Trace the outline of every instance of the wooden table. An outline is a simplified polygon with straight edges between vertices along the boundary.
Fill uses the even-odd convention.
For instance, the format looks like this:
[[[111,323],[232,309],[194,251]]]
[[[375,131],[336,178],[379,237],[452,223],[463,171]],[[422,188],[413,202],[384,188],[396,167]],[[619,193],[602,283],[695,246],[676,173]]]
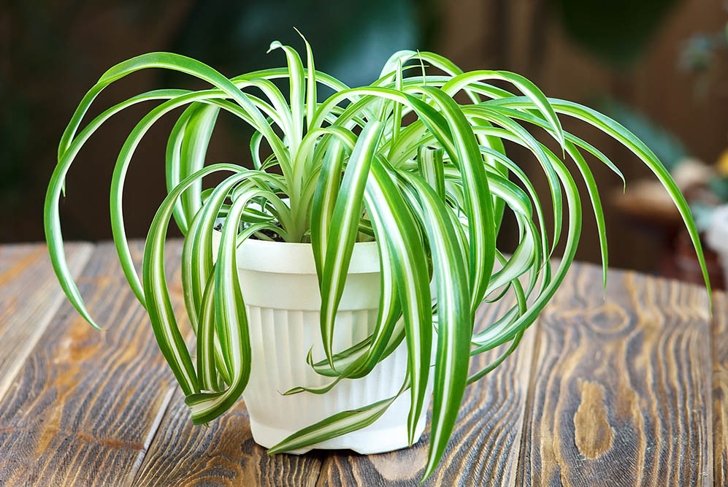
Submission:
[[[728,297],[716,293],[714,319],[709,316],[706,293],[701,288],[624,271],[611,271],[606,296],[601,289],[599,269],[591,265],[575,265],[565,285],[539,321],[527,334],[517,352],[490,376],[468,390],[457,429],[444,461],[429,485],[648,485],[663,486],[726,485],[728,481]],[[69,248],[70,265],[95,316],[107,327],[102,333],[89,328],[62,297],[42,245],[13,245],[0,247],[0,485],[271,485],[383,485],[396,481],[401,485],[417,485],[427,450],[424,440],[410,450],[366,457],[346,452],[317,452],[303,456],[270,456],[252,440],[243,403],[208,427],[194,427],[154,341],[148,320],[123,282],[111,244],[74,244]],[[169,269],[178,275],[179,244],[169,247]],[[486,320],[496,310],[484,308],[480,318]],[[173,289],[181,312],[180,288]]]

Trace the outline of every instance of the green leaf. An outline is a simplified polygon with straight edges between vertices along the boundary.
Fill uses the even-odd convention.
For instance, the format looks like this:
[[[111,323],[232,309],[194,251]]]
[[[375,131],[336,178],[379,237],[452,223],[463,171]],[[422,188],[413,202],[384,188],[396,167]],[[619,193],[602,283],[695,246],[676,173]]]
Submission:
[[[204,166],[208,145],[215,126],[220,108],[218,106],[202,104],[201,106],[193,105],[194,110],[189,112],[183,129],[174,140],[174,145],[170,150],[179,150],[178,154],[170,154],[169,144],[167,154],[169,165],[178,164],[180,169],[168,167],[167,172],[168,177],[167,186],[168,192],[182,179],[195,172]],[[175,212],[176,220],[181,224],[180,229],[184,234],[186,230],[186,222],[190,220],[201,206],[201,183],[198,181],[189,188],[182,196]]]
[[[339,192],[344,165],[345,147],[339,140],[333,140],[327,147],[320,173],[317,182],[312,204],[311,227],[310,231],[317,271],[320,277],[323,273],[329,232],[332,226],[332,219],[337,196]]]
[[[147,310],[158,345],[186,396],[200,391],[199,382],[182,334],[179,329],[172,306],[166,281],[164,266],[164,247],[168,225],[173,213],[174,204],[183,192],[196,181],[205,176],[220,171],[233,172],[233,179],[240,170],[237,166],[225,164],[215,164],[202,169],[186,178],[168,194],[155,215],[145,244],[143,268],[144,288],[147,299]]]
[[[457,242],[458,238],[449,211],[437,193],[419,177],[403,173],[416,194],[410,196],[419,200],[421,211],[418,215],[425,228],[433,261],[435,283],[437,288],[438,320],[437,351],[435,361],[433,411],[429,455],[423,478],[430,477],[439,462],[451,436],[465,389],[469,363],[469,352],[473,321],[470,304],[470,291],[466,261]]]
[[[408,435],[411,443],[419,417],[423,412],[423,406],[427,392],[432,344],[432,317],[428,266],[423,243],[410,207],[403,198],[401,192],[381,161],[375,159],[372,164],[370,175],[366,185],[365,196],[366,209],[370,216],[378,240],[382,240],[389,245],[390,265],[393,271],[402,309],[408,353],[408,367],[411,383],[411,406],[408,418]]]
[[[155,90],[132,97],[104,111],[90,122],[76,137],[71,140],[85,112],[83,108],[84,103],[90,103],[96,95],[95,90],[91,90],[74,114],[59,145],[59,153],[58,162],[51,176],[45,198],[44,209],[44,231],[49,250],[51,263],[64,293],[80,315],[95,328],[99,328],[88,311],[76,284],[69,270],[64,251],[64,243],[60,224],[59,203],[61,195],[63,191],[65,178],[76,156],[83,146],[98,128],[113,116],[127,108],[146,101],[172,99],[189,92],[182,90]]]
[[[379,401],[367,406],[358,409],[344,411],[305,428],[289,436],[268,450],[268,454],[273,454],[310,447],[322,442],[363,428],[372,424],[384,414],[405,388],[407,383],[397,395]]]
[[[593,126],[621,143],[638,157],[656,176],[671,197],[681,215],[696,253],[706,288],[710,294],[710,282],[699,233],[693,219],[687,202],[668,171],[651,150],[640,140],[620,124],[592,109],[574,102],[557,99],[549,99],[551,104],[557,112],[565,114],[583,121]],[[510,107],[517,108],[524,106],[525,99],[513,98],[508,100],[497,100],[498,104]]]
[[[428,183],[436,192],[439,198],[445,198],[445,183],[442,150],[432,150],[422,145],[419,150],[417,160],[419,171]]]
[[[424,123],[429,125],[434,134],[441,142],[447,131],[451,131],[452,148],[444,147],[451,159],[458,167],[461,174],[465,196],[465,214],[468,221],[469,239],[469,271],[471,290],[471,308],[474,312],[481,302],[487,288],[494,264],[495,232],[492,198],[478,143],[466,118],[455,101],[440,90],[424,87],[420,90],[429,96],[442,112],[443,117],[447,123],[447,127],[435,129],[438,120],[434,117],[423,118]]]
[[[296,51],[290,47],[282,44],[278,41],[273,41],[270,46],[268,52],[270,52],[275,49],[282,49],[285,53],[288,64],[288,75],[290,90],[290,104],[293,124],[289,142],[291,149],[294,154],[302,139],[303,134],[305,107],[305,77],[303,65],[300,57]]]
[[[464,88],[475,84],[479,84],[484,80],[493,80],[504,81],[512,84],[521,91],[550,124],[553,129],[555,139],[563,147],[565,140],[564,132],[561,126],[561,123],[550,101],[536,85],[526,78],[518,74],[505,71],[479,70],[466,73],[456,76],[444,85],[443,89],[448,95],[453,96],[459,91]]]
[[[340,300],[344,290],[350,260],[356,238],[362,207],[363,194],[373,157],[383,128],[379,122],[371,122],[360,135],[346,166],[331,218],[336,224],[330,229],[323,255],[323,271],[319,277],[322,303],[321,308],[321,333],[323,340],[323,348],[331,366],[333,367],[333,348],[334,326]],[[316,241],[320,236],[312,232],[312,240]]]
[[[239,279],[237,261],[237,248],[240,220],[245,206],[255,197],[261,194],[261,190],[246,182],[246,186],[239,187],[238,191],[234,193],[232,206],[223,226],[214,273],[215,304],[214,309],[215,331],[220,340],[223,355],[227,366],[231,372],[231,382],[226,390],[219,392],[205,392],[187,395],[185,402],[190,407],[193,421],[197,424],[206,423],[219,416],[229,409],[239,399],[249,380],[251,369],[251,350],[247,316]]]

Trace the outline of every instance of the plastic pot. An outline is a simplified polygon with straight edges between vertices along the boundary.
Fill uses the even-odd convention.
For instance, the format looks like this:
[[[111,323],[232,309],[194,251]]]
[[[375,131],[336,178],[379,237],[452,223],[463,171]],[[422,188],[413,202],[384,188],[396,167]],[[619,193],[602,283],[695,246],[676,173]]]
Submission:
[[[251,378],[243,396],[248,410],[253,438],[259,445],[269,448],[299,430],[337,413],[361,407],[395,395],[403,383],[407,366],[407,352],[405,342],[364,378],[342,381],[326,394],[321,395],[305,392],[283,396],[285,391],[297,386],[318,387],[331,383],[332,378],[319,375],[305,362],[308,352],[312,350],[315,361],[324,358],[320,332],[320,312],[321,300],[311,244],[270,242],[250,239],[239,246],[237,257],[242,290],[248,314],[252,354]],[[376,242],[356,243],[336,321],[334,351],[342,351],[369,335],[376,322],[380,289],[379,260]],[[409,394],[404,393],[394,402],[383,416],[370,426],[320,443],[293,453],[304,453],[312,449],[350,449],[363,454],[379,453],[407,447],[407,420],[410,404]],[[425,427],[426,417],[423,413],[416,429],[415,442],[419,439]]]

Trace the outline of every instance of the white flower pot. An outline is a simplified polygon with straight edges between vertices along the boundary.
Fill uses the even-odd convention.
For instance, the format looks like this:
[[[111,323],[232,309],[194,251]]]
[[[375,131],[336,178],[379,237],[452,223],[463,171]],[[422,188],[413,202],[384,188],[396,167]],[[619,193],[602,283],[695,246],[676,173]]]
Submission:
[[[295,386],[317,387],[330,383],[333,379],[316,374],[306,362],[306,355],[313,346],[313,359],[323,359],[319,322],[321,300],[311,244],[283,243],[247,240],[238,249],[238,265],[242,290],[248,313],[252,352],[252,368],[250,380],[243,396],[249,412],[252,434],[256,443],[269,448],[295,432],[339,412],[358,408],[395,395],[403,383],[407,366],[407,351],[404,343],[364,378],[343,381],[323,396],[307,392],[286,396],[281,394]],[[376,242],[355,244],[348,277],[337,317],[333,350],[340,351],[365,338],[375,325],[379,295],[379,263]],[[379,453],[407,447],[407,419],[410,403],[409,394],[405,393],[397,399],[380,419],[368,427],[323,442],[294,453],[304,453],[311,449],[350,449],[363,454]],[[416,428],[415,442],[419,439],[425,426],[425,413]]]
[[[728,285],[728,205],[724,205],[716,209],[712,215],[710,225],[706,233],[706,241],[710,248],[718,254],[723,271],[724,280]]]

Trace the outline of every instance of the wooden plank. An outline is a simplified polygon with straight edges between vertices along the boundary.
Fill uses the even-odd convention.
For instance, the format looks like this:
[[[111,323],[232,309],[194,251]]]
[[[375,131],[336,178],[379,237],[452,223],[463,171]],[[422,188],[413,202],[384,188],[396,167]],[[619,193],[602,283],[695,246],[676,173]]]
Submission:
[[[713,387],[713,417],[714,485],[723,486],[728,485],[728,296],[723,293],[714,293],[714,301],[712,339]]]
[[[64,300],[63,293],[54,276],[46,246],[41,244],[0,245],[0,372],[0,399],[4,395],[23,362],[51,321],[53,315]],[[87,243],[72,243],[67,246],[67,255],[69,267],[74,278],[78,275],[91,254],[93,246]]]
[[[177,394],[166,414],[136,476],[134,485],[155,487],[163,485],[174,486],[209,485],[250,486],[256,485],[275,486],[313,486],[318,478],[322,462],[321,453],[313,452],[302,456],[290,455],[268,456],[265,449],[259,446],[253,441],[249,426],[248,414],[242,401],[233,409],[206,427],[192,425],[181,394]]]
[[[710,378],[710,335],[707,293],[701,288],[627,272],[611,272],[606,296],[602,291],[600,268],[580,265],[570,275],[566,284],[541,319],[537,338],[538,351],[531,378],[529,416],[527,420],[521,462],[521,482],[528,485],[655,486],[711,485],[712,481]]]
[[[515,485],[523,421],[525,416],[528,380],[533,352],[535,332],[532,328],[524,337],[516,352],[489,375],[467,389],[456,428],[439,468],[424,485],[460,485],[499,486]],[[322,486],[371,485],[419,485],[427,458],[429,426],[420,442],[410,449],[385,454],[366,456],[340,451],[327,455],[318,484]],[[505,302],[481,307],[478,323],[488,323],[504,309]],[[476,362],[481,367],[491,362],[498,355],[493,351],[479,357]]]
[[[321,485],[378,485],[395,480],[404,485],[418,485],[427,458],[426,431],[421,442],[411,449],[380,455],[363,456],[341,452],[313,452],[302,456],[284,455],[268,456],[263,448],[253,442],[244,405],[239,404],[234,411],[217,420],[207,429],[190,425],[188,412],[180,398],[176,398],[167,413],[137,475],[136,485],[185,485],[202,484],[225,485],[313,485],[318,480]],[[514,484],[520,439],[520,426],[524,413],[527,379],[532,346],[532,333],[522,341],[520,349],[497,372],[469,390],[460,424],[443,462],[444,467],[430,484],[448,485],[458,480],[465,482],[478,478],[479,485],[505,485]],[[483,321],[503,309],[504,303],[483,309]]]
[[[63,305],[25,362],[0,405],[0,485],[125,485],[150,442],[172,395],[171,377],[156,346],[146,315],[123,282],[112,244],[97,246],[78,282],[92,312],[107,327],[101,332],[96,331],[83,321],[67,303]],[[168,269],[177,277],[181,245],[170,245]],[[180,288],[174,288],[175,302],[181,302]],[[133,252],[139,257],[140,245],[134,245]]]

